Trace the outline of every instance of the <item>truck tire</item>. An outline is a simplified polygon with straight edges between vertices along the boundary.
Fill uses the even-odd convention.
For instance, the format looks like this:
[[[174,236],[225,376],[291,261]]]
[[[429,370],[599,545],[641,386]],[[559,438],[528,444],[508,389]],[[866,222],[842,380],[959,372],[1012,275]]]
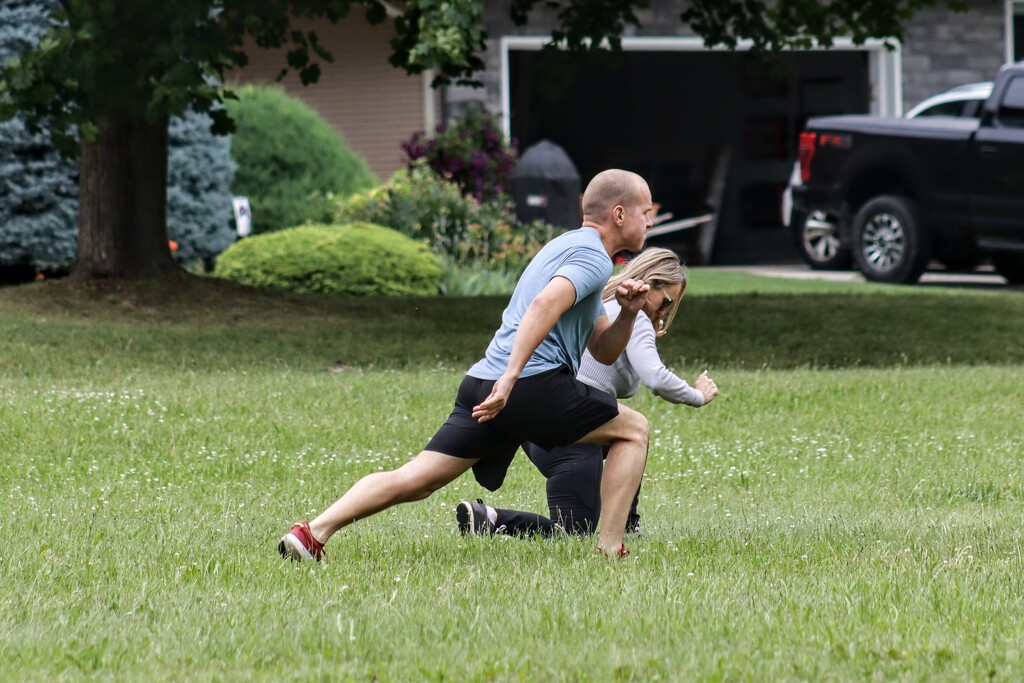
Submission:
[[[1010,283],[1015,285],[1024,284],[1024,252],[994,252],[991,257],[992,263],[998,273]]]
[[[813,211],[809,214],[794,214],[794,225],[798,249],[801,257],[813,270],[837,270],[848,269],[851,265],[852,260],[848,251],[840,245],[837,220],[821,211]]]
[[[882,195],[874,198],[865,203],[856,214],[853,221],[853,254],[858,268],[867,280],[878,282],[905,284],[915,283],[927,267],[930,256],[930,239],[920,220],[916,203],[909,198],[892,195]]]

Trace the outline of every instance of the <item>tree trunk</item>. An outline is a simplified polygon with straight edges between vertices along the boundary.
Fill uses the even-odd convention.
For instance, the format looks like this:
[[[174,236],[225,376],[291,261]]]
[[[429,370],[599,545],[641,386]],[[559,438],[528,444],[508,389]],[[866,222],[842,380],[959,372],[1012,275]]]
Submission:
[[[167,227],[168,120],[164,118],[154,125],[120,112],[111,112],[108,124],[92,143],[83,140],[80,165],[79,228],[74,276],[81,279],[138,277],[178,269],[169,249]]]

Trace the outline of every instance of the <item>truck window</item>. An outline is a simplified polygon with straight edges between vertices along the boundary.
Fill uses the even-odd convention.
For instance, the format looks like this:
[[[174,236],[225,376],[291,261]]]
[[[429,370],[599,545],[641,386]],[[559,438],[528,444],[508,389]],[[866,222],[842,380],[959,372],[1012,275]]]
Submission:
[[[917,114],[916,118],[927,117],[961,117],[964,106],[964,101],[954,101],[937,104],[921,111]]]
[[[984,100],[970,100],[964,102],[963,116],[967,118],[980,118],[982,105],[984,104]]]
[[[997,119],[1000,125],[1008,127],[1024,128],[1024,78],[1018,77],[1010,80],[1008,84],[998,110]]]

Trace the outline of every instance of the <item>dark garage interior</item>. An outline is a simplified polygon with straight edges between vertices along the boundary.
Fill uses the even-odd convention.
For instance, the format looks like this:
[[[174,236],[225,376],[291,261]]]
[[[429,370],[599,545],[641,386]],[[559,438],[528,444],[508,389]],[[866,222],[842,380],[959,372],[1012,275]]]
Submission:
[[[630,169],[648,178],[655,202],[675,220],[712,212],[716,219],[700,227],[651,238],[650,243],[675,249],[691,264],[767,263],[797,259],[790,233],[781,224],[780,199],[794,162],[799,130],[808,116],[868,112],[870,103],[869,56],[865,50],[790,52],[766,61],[742,52],[633,50],[581,62],[571,55],[530,50],[509,51],[511,133],[522,150],[545,138],[564,148],[578,169],[584,185],[596,172],[611,167]]]

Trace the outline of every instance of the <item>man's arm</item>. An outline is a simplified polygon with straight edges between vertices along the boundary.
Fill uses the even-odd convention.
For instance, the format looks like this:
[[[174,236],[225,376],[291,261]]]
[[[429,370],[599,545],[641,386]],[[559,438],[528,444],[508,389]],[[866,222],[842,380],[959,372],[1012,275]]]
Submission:
[[[504,407],[512,388],[526,364],[541,342],[554,327],[561,315],[576,303],[576,290],[572,283],[565,277],[555,275],[533,300],[521,320],[515,335],[508,366],[504,374],[496,381],[491,393],[484,401],[473,409],[472,416],[482,423],[493,418]]]
[[[612,365],[622,353],[630,339],[634,322],[638,313],[646,302],[650,287],[639,280],[626,280],[616,289],[616,299],[622,309],[614,322],[609,322],[607,317],[603,316],[599,319],[588,343],[588,349],[594,358],[605,365]]]

